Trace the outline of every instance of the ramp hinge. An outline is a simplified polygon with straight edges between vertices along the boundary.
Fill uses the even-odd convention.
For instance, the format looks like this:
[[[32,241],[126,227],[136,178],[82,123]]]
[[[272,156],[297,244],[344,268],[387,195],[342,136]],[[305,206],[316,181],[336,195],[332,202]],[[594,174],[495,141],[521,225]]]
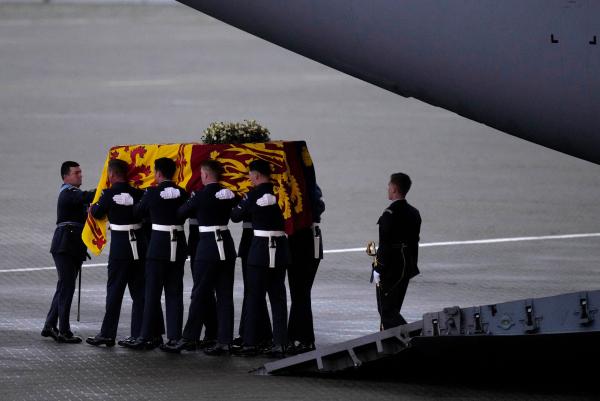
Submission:
[[[538,329],[537,324],[534,313],[533,301],[530,301],[526,303],[525,308],[526,317],[525,326],[525,332],[528,333],[533,333],[537,331]]]
[[[475,326],[474,333],[477,334],[481,334],[483,333],[483,329],[482,325],[481,316],[479,312],[476,312],[474,315]]]
[[[439,336],[440,334],[439,322],[438,319],[432,319],[433,332],[433,336]]]
[[[580,310],[580,323],[585,325],[589,323],[593,320],[590,315],[589,310],[589,304],[587,294],[581,294],[579,302]]]

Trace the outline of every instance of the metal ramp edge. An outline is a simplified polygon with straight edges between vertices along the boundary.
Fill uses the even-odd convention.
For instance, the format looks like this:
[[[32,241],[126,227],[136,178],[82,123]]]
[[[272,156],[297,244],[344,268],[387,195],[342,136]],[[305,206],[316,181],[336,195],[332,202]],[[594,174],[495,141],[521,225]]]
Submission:
[[[320,347],[314,351],[267,363],[253,372],[260,375],[276,374],[288,374],[301,373],[305,374],[316,373],[333,373],[352,368],[357,368],[366,363],[394,355],[408,348],[412,337],[420,335],[423,325],[423,321],[418,321],[361,337],[341,343]]]

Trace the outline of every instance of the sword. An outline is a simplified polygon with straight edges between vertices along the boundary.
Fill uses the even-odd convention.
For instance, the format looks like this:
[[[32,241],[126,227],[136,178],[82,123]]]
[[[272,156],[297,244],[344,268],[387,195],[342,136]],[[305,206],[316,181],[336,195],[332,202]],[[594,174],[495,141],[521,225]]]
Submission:
[[[372,283],[374,279],[375,268],[378,264],[377,255],[377,249],[376,245],[374,241],[368,241],[366,249],[366,253],[373,258],[372,264],[372,268],[370,282]],[[376,283],[376,295],[377,301],[378,311],[380,315],[380,331],[384,330],[381,311],[382,305],[381,294],[381,290],[380,283]]]

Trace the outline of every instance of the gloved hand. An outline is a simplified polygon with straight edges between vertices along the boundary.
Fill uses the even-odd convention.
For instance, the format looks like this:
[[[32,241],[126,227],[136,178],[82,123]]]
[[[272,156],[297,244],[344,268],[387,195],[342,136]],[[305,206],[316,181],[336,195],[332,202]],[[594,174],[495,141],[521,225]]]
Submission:
[[[373,271],[373,281],[377,286],[380,282],[380,275],[377,271]]]
[[[232,199],[236,196],[235,195],[231,190],[227,189],[222,189],[216,193],[215,196],[218,199],[223,200]]]
[[[119,193],[121,194],[114,195],[112,199],[116,204],[125,206],[129,206],[133,205],[134,201],[133,197],[128,193]]]
[[[274,195],[270,194],[267,193],[257,200],[256,203],[257,205],[263,207],[265,206],[269,206],[273,205],[277,203],[277,199]]]
[[[181,194],[180,193],[179,189],[171,187],[167,187],[162,191],[160,193],[161,198],[166,199],[174,199],[179,198]]]

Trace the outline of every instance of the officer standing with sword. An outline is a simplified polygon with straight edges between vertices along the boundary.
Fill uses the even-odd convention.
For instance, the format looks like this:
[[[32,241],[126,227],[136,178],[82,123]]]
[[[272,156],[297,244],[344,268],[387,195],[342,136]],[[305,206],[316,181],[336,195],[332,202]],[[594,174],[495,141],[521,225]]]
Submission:
[[[420,237],[421,217],[419,211],[408,203],[405,198],[412,184],[410,177],[403,173],[396,173],[391,175],[388,187],[388,198],[392,202],[378,220],[379,230],[379,248],[375,250],[375,245],[370,242],[367,248],[367,253],[375,258],[373,265],[372,279],[376,284],[376,290],[378,309],[381,319],[381,325],[380,329],[384,330],[407,323],[400,313],[410,279],[419,274],[417,263],[418,257],[418,244]]]

